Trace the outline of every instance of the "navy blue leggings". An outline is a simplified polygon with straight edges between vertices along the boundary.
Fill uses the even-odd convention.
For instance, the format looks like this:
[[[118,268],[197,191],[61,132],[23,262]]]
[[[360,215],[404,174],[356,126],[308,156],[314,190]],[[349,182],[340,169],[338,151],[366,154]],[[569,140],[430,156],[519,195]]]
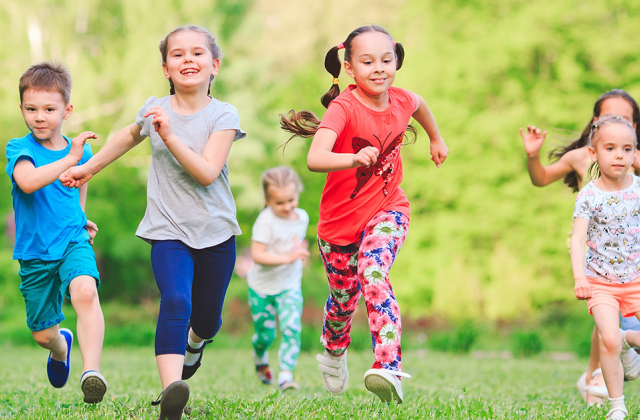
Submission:
[[[161,296],[160,308],[155,337],[155,355],[170,354],[185,354],[187,324],[189,319],[196,335],[206,339],[214,337],[221,327],[222,321],[221,314],[226,293],[232,274],[236,257],[235,237],[233,236],[221,244],[206,249],[194,249],[177,240],[155,241],[152,246],[151,255],[152,268]]]

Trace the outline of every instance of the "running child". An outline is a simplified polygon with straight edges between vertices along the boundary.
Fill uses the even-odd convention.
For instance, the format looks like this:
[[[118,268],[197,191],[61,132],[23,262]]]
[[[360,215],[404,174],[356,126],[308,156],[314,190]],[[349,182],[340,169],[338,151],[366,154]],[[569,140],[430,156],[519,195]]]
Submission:
[[[326,304],[322,340],[325,352],[317,357],[325,386],[332,394],[340,394],[346,389],[348,380],[347,357],[353,313],[362,293],[365,299],[375,358],[372,368],[364,374],[365,387],[386,402],[393,400],[399,403],[403,400],[400,376],[410,377],[401,371],[401,325],[399,308],[388,275],[390,269],[406,237],[409,224],[409,203],[400,185],[402,178],[402,164],[400,150],[407,129],[412,117],[425,129],[431,140],[430,147],[432,159],[438,167],[445,161],[449,151],[440,135],[436,122],[425,101],[417,94],[392,86],[396,72],[403,64],[404,48],[379,26],[363,26],[353,31],[346,40],[331,48],[326,56],[325,67],[333,76],[333,87],[322,97],[322,104],[328,108],[321,122],[309,111],[292,112],[281,120],[282,127],[295,135],[313,138],[307,160],[309,170],[328,173],[319,208],[318,244],[328,278],[330,294]],[[344,69],[355,82],[341,93],[338,84],[341,65],[338,55],[339,49],[344,49]]]
[[[218,332],[222,322],[221,313],[226,292],[233,270],[236,255],[235,236],[241,233],[236,218],[236,208],[229,184],[227,158],[234,141],[247,135],[240,129],[237,109],[210,96],[210,86],[220,67],[222,53],[210,32],[197,26],[183,26],[169,33],[160,44],[163,71],[170,84],[170,95],[160,98],[150,97],[141,108],[134,122],[120,131],[86,164],[65,173],[60,179],[68,186],[75,187],[83,184],[102,169],[148,137],[151,143],[152,155],[148,181],[147,210],[135,234],[151,244],[151,264],[161,297],[155,341],[155,353],[163,392],[159,400],[161,419],[180,419],[189,397],[189,387],[183,380],[191,377],[200,366],[204,348]]]
[[[15,217],[16,237],[13,256],[20,264],[21,291],[25,301],[27,325],[36,343],[50,352],[47,362],[47,373],[50,384],[59,389],[67,383],[70,370],[70,352],[74,334],[68,328],[59,328],[59,324],[65,319],[62,309],[64,296],[69,298],[77,315],[76,331],[83,363],[80,385],[86,403],[99,403],[107,390],[107,382],[99,372],[104,336],[104,320],[98,296],[100,280],[92,245],[98,227],[87,219],[84,211],[88,188],[85,184],[78,190],[68,190],[57,179],[65,171],[87,161],[92,154],[87,138],[97,138],[93,132],[87,131],[72,139],[61,134],[62,122],[69,118],[74,108],[70,102],[71,76],[65,67],[57,63],[45,62],[31,66],[22,76],[19,83],[21,113],[30,132],[26,136],[10,140],[6,148],[7,163],[6,171],[12,182],[12,194]]]
[[[585,186],[577,196],[574,214],[574,224],[571,242],[571,259],[574,276],[576,297],[581,300],[587,300],[589,312],[593,315],[600,339],[600,363],[609,395],[610,409],[607,419],[624,419],[628,414],[624,401],[623,390],[624,371],[620,362],[621,351],[631,349],[631,345],[640,345],[640,333],[632,333],[619,329],[619,315],[640,317],[640,257],[640,177],[628,173],[634,159],[637,141],[635,128],[622,116],[608,116],[599,119],[592,124],[588,150],[595,167],[599,172],[599,177]],[[585,244],[587,249],[585,258]]]
[[[598,118],[608,115],[620,115],[632,123],[638,137],[640,137],[640,110],[635,100],[625,90],[615,89],[601,95],[594,105],[593,112],[580,137],[569,145],[555,149],[549,155],[553,162],[545,168],[540,161],[540,150],[547,134],[534,126],[528,126],[526,134],[521,128],[521,133],[527,155],[527,166],[533,185],[541,187],[563,178],[566,185],[577,193],[589,179],[587,168],[591,161],[588,151],[588,142],[591,126]],[[590,405],[600,403],[609,396],[600,370],[599,349],[599,338],[594,325],[591,340],[591,348],[588,369],[580,378],[577,383],[578,390],[585,401]],[[622,358],[625,362],[625,375],[630,379],[636,379],[640,373],[640,359],[635,352],[623,352]],[[622,319],[623,329],[640,329],[640,322],[634,317]]]
[[[292,168],[282,166],[269,169],[262,174],[262,179],[266,208],[262,210],[253,226],[251,252],[254,263],[247,273],[247,281],[249,288],[249,301],[255,332],[252,339],[257,376],[262,383],[268,385],[272,384],[272,375],[268,362],[268,349],[275,339],[277,314],[282,337],[278,355],[279,363],[278,386],[282,391],[299,389],[299,385],[294,381],[293,374],[300,351],[301,341],[301,320],[303,305],[301,285],[303,262],[309,255],[308,244],[305,240],[309,219],[307,212],[297,207],[302,185],[298,176]]]

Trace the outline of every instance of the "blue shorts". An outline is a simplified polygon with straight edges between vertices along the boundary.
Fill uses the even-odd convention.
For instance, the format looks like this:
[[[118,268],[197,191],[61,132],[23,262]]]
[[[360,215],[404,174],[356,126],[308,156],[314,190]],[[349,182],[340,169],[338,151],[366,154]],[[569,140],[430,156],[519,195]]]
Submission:
[[[21,282],[20,289],[25,300],[27,320],[27,325],[31,331],[40,331],[58,324],[65,319],[62,308],[64,297],[70,298],[69,291],[69,284],[75,278],[82,275],[92,276],[96,281],[96,289],[101,285],[94,252],[87,240],[79,243],[69,243],[61,259],[53,261],[33,260],[19,260]]]
[[[630,316],[632,317],[621,317],[621,329],[626,330],[640,331],[640,321],[634,316]]]

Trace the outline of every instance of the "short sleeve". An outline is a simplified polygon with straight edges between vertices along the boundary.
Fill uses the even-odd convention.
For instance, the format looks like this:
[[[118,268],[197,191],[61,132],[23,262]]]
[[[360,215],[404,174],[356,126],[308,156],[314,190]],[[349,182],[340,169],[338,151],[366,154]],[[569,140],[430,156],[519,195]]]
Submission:
[[[264,211],[261,212],[253,226],[252,231],[252,241],[253,241],[265,244],[269,244],[272,240],[272,235],[271,226],[268,215]]]
[[[152,108],[157,100],[156,96],[151,96],[146,100],[144,105],[140,109],[136,117],[135,122],[141,129],[140,134],[145,137],[150,136],[150,130],[152,118],[146,118],[143,116],[147,114],[148,110]]]
[[[20,159],[25,158],[31,160],[35,165],[35,160],[32,151],[17,139],[15,139],[10,141],[7,145],[6,150],[6,155],[8,162],[6,169],[7,174],[13,181],[13,172],[16,164]]]
[[[591,189],[584,188],[577,196],[575,205],[574,210],[574,218],[581,218],[589,220],[592,218],[590,207],[590,202],[589,198],[593,199],[594,195]]]
[[[234,141],[244,138],[247,134],[240,127],[238,110],[234,106],[228,103],[220,102],[214,111],[213,125],[211,128],[211,133],[226,130],[236,130]]]
[[[343,131],[346,126],[347,120],[347,113],[342,103],[331,102],[327,110],[324,115],[318,128],[327,128],[333,130],[338,136]]]

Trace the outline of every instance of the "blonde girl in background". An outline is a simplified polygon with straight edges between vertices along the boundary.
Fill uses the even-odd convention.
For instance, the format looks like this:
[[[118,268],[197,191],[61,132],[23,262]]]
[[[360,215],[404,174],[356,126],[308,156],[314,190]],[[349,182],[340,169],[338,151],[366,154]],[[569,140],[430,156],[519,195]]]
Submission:
[[[235,236],[241,233],[236,218],[235,203],[229,187],[227,158],[234,141],[246,135],[240,128],[237,109],[210,96],[210,86],[220,67],[222,53],[210,31],[196,26],[183,26],[169,33],[160,44],[163,72],[170,85],[170,95],[160,98],[150,97],[141,108],[134,122],[117,133],[95,156],[82,166],[73,168],[61,176],[61,181],[72,188],[82,185],[106,166],[149,137],[151,142],[152,156],[148,181],[147,210],[135,234],[151,244],[151,263],[161,298],[155,341],[155,353],[163,391],[158,401],[161,420],[180,420],[191,390],[183,380],[190,378],[200,366],[204,348],[218,332],[222,323],[221,312],[236,256]]]
[[[268,350],[276,336],[276,314],[282,335],[278,356],[279,362],[278,386],[282,391],[299,389],[293,377],[301,345],[301,322],[303,303],[301,284],[303,263],[309,255],[307,242],[305,238],[309,222],[308,214],[302,209],[298,208],[299,195],[302,190],[302,183],[294,170],[288,167],[280,166],[265,171],[262,175],[262,181],[266,207],[262,210],[253,226],[252,235],[251,255],[254,263],[247,273],[247,281],[249,288],[249,301],[255,332],[252,338],[257,377],[264,385],[272,384],[272,374],[268,361]]]
[[[589,140],[588,153],[599,171],[599,177],[585,186],[577,196],[574,213],[574,224],[571,245],[571,260],[575,284],[574,291],[578,299],[587,300],[589,312],[593,315],[600,339],[600,363],[609,395],[610,409],[607,419],[625,419],[628,414],[624,401],[623,390],[624,371],[620,359],[622,350],[629,351],[634,346],[640,345],[640,332],[619,329],[619,315],[640,317],[640,184],[640,177],[629,173],[636,149],[637,139],[635,128],[622,116],[606,116],[593,123]],[[585,259],[585,244],[587,249]]]
[[[588,150],[588,143],[592,125],[598,118],[609,115],[619,115],[632,123],[638,137],[640,137],[640,110],[635,100],[626,91],[619,89],[614,89],[601,95],[594,104],[593,112],[579,138],[566,146],[554,149],[549,155],[552,161],[551,165],[543,166],[540,160],[540,151],[547,133],[534,126],[528,126],[526,134],[521,128],[520,132],[523,139],[527,158],[527,166],[532,182],[535,186],[543,187],[563,178],[565,184],[575,192],[579,191],[589,179],[587,170],[591,161]],[[577,387],[582,397],[589,405],[602,403],[608,394],[600,368],[599,339],[595,325],[592,331],[589,362],[587,370],[578,380]],[[622,354],[627,378],[636,379],[640,373],[640,359],[634,351],[627,351]],[[635,317],[622,318],[623,329],[640,329],[640,324]]]
[[[318,244],[329,283],[330,293],[326,303],[322,339],[325,352],[317,357],[325,386],[333,395],[343,393],[348,385],[347,351],[350,341],[352,317],[362,294],[365,299],[375,360],[364,376],[365,387],[384,401],[401,403],[403,399],[400,377],[411,377],[401,370],[401,322],[399,308],[388,275],[408,232],[410,214],[408,201],[400,185],[402,178],[401,146],[411,118],[415,118],[429,135],[431,158],[438,167],[447,159],[448,150],[440,134],[435,120],[424,99],[408,90],[393,87],[396,71],[401,68],[405,51],[400,43],[396,43],[388,32],[379,26],[363,26],[353,31],[346,40],[331,48],[326,56],[325,67],[334,77],[333,86],[322,98],[323,105],[329,108],[320,122],[310,111],[292,112],[281,120],[282,127],[296,136],[313,137],[307,159],[309,170],[328,173],[320,204],[318,230]],[[341,93],[337,82],[341,67],[338,53],[339,49],[344,49],[344,69],[355,83]]]

